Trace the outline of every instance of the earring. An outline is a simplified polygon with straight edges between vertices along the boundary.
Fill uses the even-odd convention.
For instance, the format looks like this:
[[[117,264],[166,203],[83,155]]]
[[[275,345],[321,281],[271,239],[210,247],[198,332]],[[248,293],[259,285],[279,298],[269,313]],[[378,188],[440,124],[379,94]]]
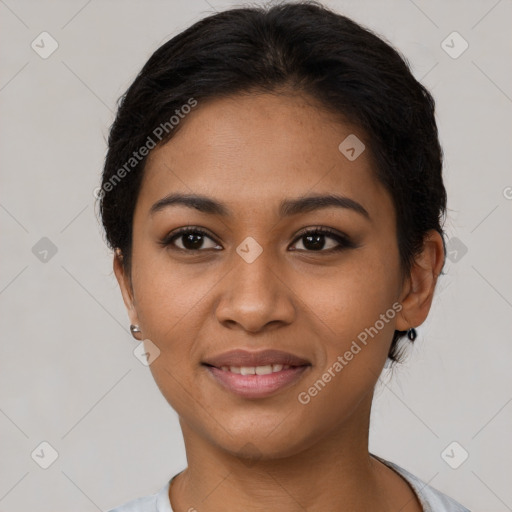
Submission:
[[[416,332],[415,328],[411,328],[407,330],[407,335],[409,339],[409,340],[413,341],[415,340],[417,336],[417,332]]]
[[[139,340],[139,338],[137,338],[137,334],[140,334],[141,332],[141,331],[138,325],[135,325],[131,324],[130,326],[130,330],[132,335],[135,339]]]

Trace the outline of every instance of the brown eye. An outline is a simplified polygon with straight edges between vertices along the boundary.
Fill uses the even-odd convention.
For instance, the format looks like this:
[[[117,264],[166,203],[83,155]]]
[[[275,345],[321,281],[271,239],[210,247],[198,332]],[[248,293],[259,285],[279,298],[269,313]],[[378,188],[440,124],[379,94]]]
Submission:
[[[198,251],[202,249],[217,249],[218,245],[207,232],[199,228],[183,228],[167,236],[161,243],[165,247],[171,246],[176,249],[186,251]],[[205,247],[205,240],[207,239],[213,242],[213,246]],[[181,247],[174,242],[178,240],[181,242]]]
[[[304,249],[293,249],[296,250],[304,250],[308,252],[329,252],[338,251],[356,246],[347,236],[326,228],[315,228],[303,232],[295,239],[301,241]],[[331,243],[326,243],[326,239],[330,239]]]

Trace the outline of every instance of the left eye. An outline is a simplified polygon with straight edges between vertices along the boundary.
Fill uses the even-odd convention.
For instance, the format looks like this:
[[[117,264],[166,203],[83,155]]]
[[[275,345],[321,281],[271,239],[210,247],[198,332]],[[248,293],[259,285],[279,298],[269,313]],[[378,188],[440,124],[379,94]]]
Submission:
[[[305,250],[308,252],[325,252],[342,250],[348,247],[352,247],[354,246],[351,241],[347,237],[326,229],[315,228],[315,229],[304,232],[295,239],[301,242],[305,249],[298,249],[301,250]],[[336,243],[331,243],[331,247],[326,247],[325,239],[327,238]]]

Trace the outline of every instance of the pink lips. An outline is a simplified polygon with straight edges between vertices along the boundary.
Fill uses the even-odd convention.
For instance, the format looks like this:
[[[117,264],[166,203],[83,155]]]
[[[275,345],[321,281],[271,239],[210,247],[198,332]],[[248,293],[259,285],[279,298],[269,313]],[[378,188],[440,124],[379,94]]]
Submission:
[[[300,378],[302,374],[309,366],[301,366],[299,367],[293,367],[269,374],[265,375],[243,375],[234,373],[214,367],[207,367],[209,371],[225,388],[242,397],[247,398],[264,398],[289,385]]]
[[[253,399],[267,397],[299,380],[302,375],[311,365],[309,361],[289,353],[271,349],[257,352],[251,352],[243,350],[234,350],[208,359],[203,362],[211,376],[226,389],[244,398]],[[229,367],[256,367],[270,365],[283,365],[282,369],[265,374],[255,374],[245,375],[229,371]]]

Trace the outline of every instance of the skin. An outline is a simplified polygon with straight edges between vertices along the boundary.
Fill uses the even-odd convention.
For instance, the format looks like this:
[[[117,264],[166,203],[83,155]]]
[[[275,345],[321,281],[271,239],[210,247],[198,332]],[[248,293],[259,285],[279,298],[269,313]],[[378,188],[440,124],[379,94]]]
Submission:
[[[151,151],[134,214],[131,274],[124,270],[119,250],[114,257],[114,269],[131,322],[141,327],[141,339],[151,340],[161,352],[149,367],[161,392],[179,416],[189,465],[172,483],[169,496],[175,512],[195,509],[199,512],[282,510],[287,512],[331,510],[415,512],[423,510],[406,480],[368,454],[369,419],[374,387],[386,361],[394,330],[420,326],[428,315],[444,256],[442,239],[435,230],[430,231],[408,278],[401,277],[393,202],[383,187],[375,180],[369,147],[362,130],[333,118],[302,94],[262,94],[231,97],[200,103],[169,142]],[[297,383],[265,399],[244,399],[220,387],[200,361],[235,348],[253,350],[275,348],[294,353],[312,364]],[[397,302],[403,307],[306,406],[297,401],[298,392],[305,391],[350,347],[353,340]],[[330,207],[281,218],[277,209],[282,200],[311,194],[342,194],[360,203],[369,212],[370,220],[350,209]],[[223,203],[234,215],[223,217],[180,205],[169,206],[151,216],[151,205],[173,192],[203,194]],[[348,235],[359,246],[336,252],[327,251],[340,243],[326,234],[323,248],[317,250],[298,232],[319,225]],[[159,243],[170,233],[190,224],[210,233],[197,250],[185,250],[182,236],[166,248]],[[337,148],[350,133],[366,143],[366,149],[355,161],[349,161]],[[251,264],[242,259],[235,249],[250,235],[264,250]]]

